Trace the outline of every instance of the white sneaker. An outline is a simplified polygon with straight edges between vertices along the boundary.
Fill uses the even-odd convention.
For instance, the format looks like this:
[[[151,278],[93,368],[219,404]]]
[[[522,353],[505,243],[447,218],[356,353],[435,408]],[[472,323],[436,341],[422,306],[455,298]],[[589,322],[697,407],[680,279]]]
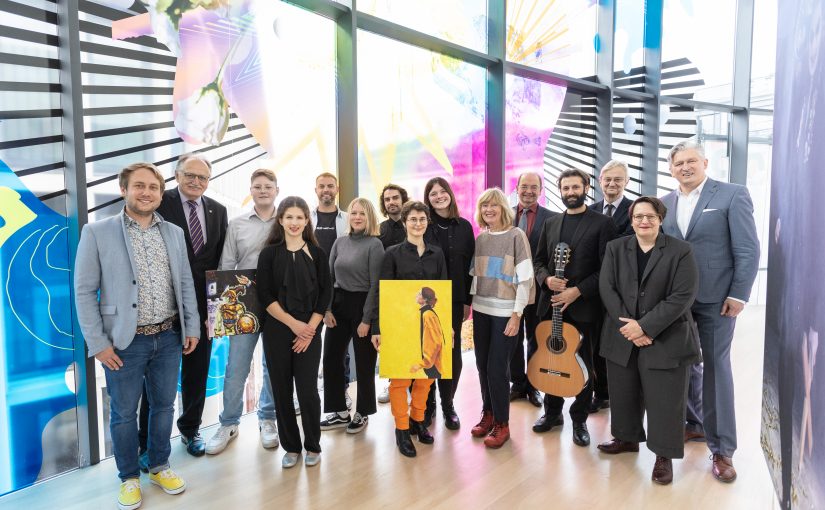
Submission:
[[[381,393],[378,395],[377,400],[380,403],[387,403],[390,401],[389,392],[389,385],[386,385],[383,389]]]
[[[236,438],[239,433],[238,425],[231,425],[229,426],[220,426],[216,432],[208,441],[205,449],[207,454],[213,455],[221,453],[227,446],[230,441]]]
[[[267,449],[279,447],[279,438],[275,420],[261,420],[259,424],[260,438],[262,446]]]
[[[296,398],[298,397],[293,397],[293,403],[296,416],[301,414],[301,411],[298,399]]]
[[[345,390],[345,399],[346,407],[348,411],[352,409],[352,405],[353,403],[351,398],[349,395],[347,390]]]

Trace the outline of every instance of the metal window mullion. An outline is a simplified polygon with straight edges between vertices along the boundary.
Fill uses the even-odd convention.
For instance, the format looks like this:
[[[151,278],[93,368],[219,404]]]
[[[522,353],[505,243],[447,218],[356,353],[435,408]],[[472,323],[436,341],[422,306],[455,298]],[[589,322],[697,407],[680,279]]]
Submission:
[[[339,15],[335,20],[336,26],[336,82],[337,166],[337,174],[339,178],[339,204],[347,204],[358,195],[358,162],[357,158],[358,140],[357,65],[357,19],[356,0],[352,0],[352,9]]]
[[[62,127],[64,136],[63,151],[65,162],[64,176],[67,193],[67,217],[69,258],[70,268],[74,267],[81,229],[88,222],[85,159],[85,153],[79,29],[79,0],[60,0],[57,7],[58,21],[58,57],[60,68]],[[87,351],[74,308],[72,308],[72,318],[74,337],[75,382],[76,386],[79,466],[85,467],[100,462],[97,401],[96,392],[95,359],[87,357]],[[73,286],[70,291],[73,298]]]
[[[498,186],[504,190],[506,165],[505,164],[505,88],[506,80],[505,71],[506,49],[506,3],[499,0],[487,0],[487,27],[488,51],[487,56],[493,59],[487,66],[486,101],[487,106],[486,117],[486,187]]]
[[[596,59],[596,73],[599,83],[608,86],[607,90],[596,93],[596,144],[593,176],[598,181],[600,169],[612,158],[612,126],[613,106],[614,46],[615,12],[616,6],[614,0],[604,0],[599,2],[597,28],[597,36],[600,43]],[[594,186],[594,195],[596,200],[600,200],[603,196],[601,186]]]
[[[754,18],[754,0],[737,0],[736,15],[734,57],[733,98],[733,105],[742,109],[732,111],[730,130],[730,169],[729,182],[745,185],[747,181],[748,143],[749,129],[749,110],[750,102],[752,43]]]
[[[653,99],[644,102],[644,128],[642,140],[642,182],[640,191],[642,195],[657,196],[658,173],[659,129],[662,60],[663,0],[646,0],[644,12],[644,44],[645,92],[652,95]]]

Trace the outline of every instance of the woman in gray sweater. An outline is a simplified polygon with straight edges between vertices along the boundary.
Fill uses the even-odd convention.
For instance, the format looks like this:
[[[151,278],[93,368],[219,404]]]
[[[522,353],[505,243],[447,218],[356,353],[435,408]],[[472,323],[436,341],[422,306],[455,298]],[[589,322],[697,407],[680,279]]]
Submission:
[[[333,298],[324,318],[326,329],[323,358],[324,394],[324,412],[329,413],[321,423],[321,431],[346,427],[348,433],[358,433],[368,425],[368,416],[376,412],[375,386],[374,382],[377,353],[370,341],[371,325],[377,321],[377,295],[379,278],[384,251],[379,235],[377,215],[373,205],[366,198],[356,198],[349,205],[347,235],[338,238],[331,248],[329,259],[333,288]],[[345,357],[352,339],[357,381],[357,402],[354,416],[350,417],[345,400]]]

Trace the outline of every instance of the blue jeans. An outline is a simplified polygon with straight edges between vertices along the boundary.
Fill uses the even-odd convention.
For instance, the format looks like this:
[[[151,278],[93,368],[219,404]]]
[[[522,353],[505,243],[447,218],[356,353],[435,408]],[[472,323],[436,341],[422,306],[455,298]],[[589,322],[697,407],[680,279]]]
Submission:
[[[171,450],[170,439],[172,431],[177,384],[182,354],[181,333],[178,327],[153,335],[137,335],[126,349],[115,351],[124,364],[116,371],[104,367],[107,388],[110,399],[110,427],[114,456],[121,480],[139,477],[138,452],[139,448],[137,418],[138,405],[145,385],[149,406],[148,456],[150,472],[155,473],[169,468],[168,459]]]
[[[254,350],[258,342],[259,333],[231,336],[229,342],[229,353],[225,373],[223,396],[223,410],[218,418],[222,426],[238,425],[243,411],[243,391],[249,372]],[[259,399],[258,420],[276,420],[275,405],[267,365],[263,361],[262,385]]]

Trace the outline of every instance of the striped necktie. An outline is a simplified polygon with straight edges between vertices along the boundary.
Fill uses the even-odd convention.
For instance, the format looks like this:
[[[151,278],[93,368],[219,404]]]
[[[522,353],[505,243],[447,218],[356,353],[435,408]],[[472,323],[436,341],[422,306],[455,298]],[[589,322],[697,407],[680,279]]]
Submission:
[[[190,212],[188,220],[188,224],[191,241],[194,255],[198,255],[203,250],[204,246],[203,230],[197,214],[197,205],[195,201],[190,200],[186,201],[189,206]]]

